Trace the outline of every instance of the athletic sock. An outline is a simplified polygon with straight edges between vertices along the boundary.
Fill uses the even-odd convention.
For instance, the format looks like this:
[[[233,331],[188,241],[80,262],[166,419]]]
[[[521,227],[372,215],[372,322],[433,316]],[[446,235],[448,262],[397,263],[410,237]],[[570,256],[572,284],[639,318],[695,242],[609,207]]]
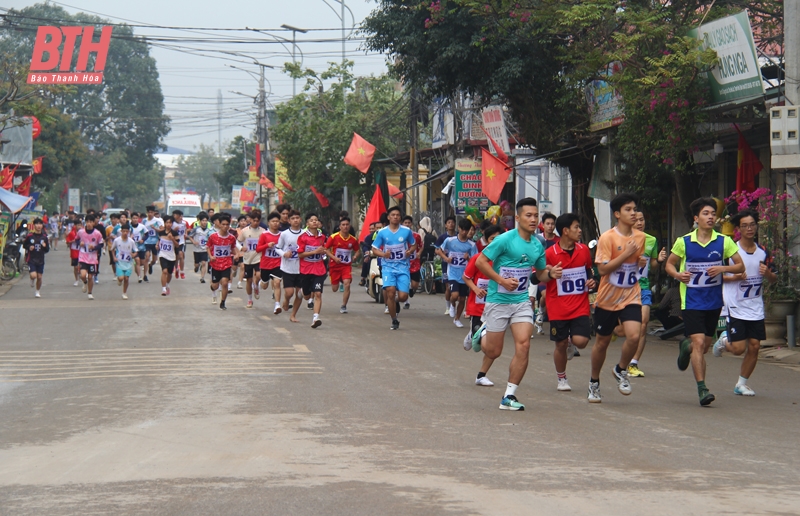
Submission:
[[[637,366],[638,364],[638,360],[634,359],[633,358],[630,362],[630,366]]]
[[[623,371],[619,366],[617,363],[614,367],[614,370],[617,375],[620,375]]]
[[[698,394],[701,398],[702,397],[707,393],[708,393],[708,389],[704,381],[698,381],[697,384]]]
[[[253,301],[253,297],[252,294],[248,294],[248,301],[251,302]]]
[[[479,372],[476,379],[478,379],[482,378],[486,376],[486,373],[482,372]]]
[[[504,396],[514,396],[518,385],[514,384],[510,383],[507,383],[507,388]]]
[[[566,380],[567,377],[566,372],[557,372],[557,376],[559,380]]]
[[[601,380],[597,379],[590,378],[590,383],[599,385],[600,381]]]
[[[738,383],[737,381],[737,386],[742,386],[746,385],[748,378],[742,377],[744,376],[739,376]]]

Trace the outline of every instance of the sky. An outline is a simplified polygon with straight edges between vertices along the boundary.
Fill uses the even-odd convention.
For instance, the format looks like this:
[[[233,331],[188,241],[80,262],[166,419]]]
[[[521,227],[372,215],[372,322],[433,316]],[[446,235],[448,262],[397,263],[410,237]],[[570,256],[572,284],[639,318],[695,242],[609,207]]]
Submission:
[[[326,0],[337,12],[327,6],[325,0],[246,0],[226,1],[196,0],[138,0],[134,2],[114,0],[67,0],[67,3],[53,2],[71,13],[88,12],[107,18],[116,23],[198,28],[202,30],[180,30],[145,27],[133,29],[136,34],[183,39],[162,44],[172,48],[153,46],[150,55],[156,59],[165,101],[165,113],[172,118],[172,131],[165,139],[165,145],[190,150],[201,144],[217,146],[218,137],[217,95],[221,92],[223,99],[222,124],[222,145],[237,135],[250,136],[255,126],[255,106],[253,97],[257,95],[259,66],[253,63],[253,58],[276,69],[265,68],[269,106],[275,106],[292,96],[292,79],[280,71],[285,62],[292,62],[292,32],[280,29],[283,24],[314,31],[305,34],[297,33],[296,59],[305,67],[322,72],[330,61],[341,62],[341,5],[335,0]],[[352,39],[346,42],[346,57],[353,61],[356,76],[378,75],[386,71],[386,56],[366,53],[359,35],[353,32]],[[345,12],[347,35],[378,5],[373,0],[344,0],[351,12]],[[0,7],[20,9],[38,3],[31,1],[0,0]],[[186,38],[206,40],[210,38],[245,40],[261,39],[251,43],[185,41]],[[247,29],[273,30],[224,32],[207,29]],[[302,91],[303,81],[297,81],[297,92]],[[275,38],[284,38],[283,44],[275,43]],[[302,41],[333,39],[338,41]]]

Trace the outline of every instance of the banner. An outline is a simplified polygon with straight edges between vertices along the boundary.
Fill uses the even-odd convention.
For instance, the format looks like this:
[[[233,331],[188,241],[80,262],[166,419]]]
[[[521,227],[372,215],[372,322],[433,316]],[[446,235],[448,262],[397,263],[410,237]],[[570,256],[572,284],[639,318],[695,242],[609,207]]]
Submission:
[[[69,205],[69,209],[77,213],[81,213],[81,192],[80,188],[70,188],[67,194],[67,204]]]
[[[2,212],[0,215],[0,250],[4,250],[7,236],[9,229],[11,226],[12,215],[7,212]]]
[[[620,125],[624,119],[624,113],[622,97],[606,80],[593,80],[585,87],[585,95],[590,117],[589,131],[597,131]],[[607,77],[622,70],[622,63],[614,62],[599,74]]]
[[[764,87],[749,19],[746,10],[734,15],[716,20],[689,31],[688,35],[702,41],[705,49],[710,48],[716,50],[718,59],[717,64],[707,75],[713,103],[719,103],[741,98],[756,96],[764,94]]]
[[[241,190],[243,186],[241,185],[233,185],[231,195],[231,207],[234,209],[241,209],[241,203],[240,198]]]
[[[481,173],[481,160],[460,159],[455,162],[455,186],[454,190],[455,208],[456,215],[464,215],[466,206],[478,208],[484,214],[490,205],[489,200],[482,194]]]
[[[504,113],[501,106],[490,106],[482,110],[481,115],[484,129],[500,146],[505,154],[510,154],[511,152],[508,140],[508,135],[504,119]]]
[[[250,166],[248,170],[248,182],[258,182],[259,180],[259,174],[258,170],[256,166]]]

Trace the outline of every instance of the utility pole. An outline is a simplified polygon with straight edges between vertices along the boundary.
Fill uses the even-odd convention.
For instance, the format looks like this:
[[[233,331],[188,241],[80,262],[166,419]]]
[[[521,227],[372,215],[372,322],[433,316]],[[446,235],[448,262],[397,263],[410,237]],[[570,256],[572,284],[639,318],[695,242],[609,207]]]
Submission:
[[[222,157],[221,150],[221,138],[222,122],[223,100],[222,94],[220,89],[218,89],[217,101],[218,121],[218,157],[220,158]]]
[[[416,185],[419,181],[419,160],[418,151],[419,129],[418,125],[421,109],[418,89],[411,92],[410,115],[410,126],[411,160],[410,164],[412,175],[412,185]],[[418,222],[420,213],[419,186],[410,190],[412,196],[412,211],[414,219]]]
[[[282,24],[281,27],[287,30],[292,30],[292,61],[295,66],[297,63],[295,55],[295,52],[297,48],[296,41],[296,33],[299,32],[306,34],[308,30],[295,27],[290,25]],[[292,96],[294,97],[296,94],[296,78],[293,78],[293,91]]]
[[[800,103],[800,26],[800,2],[796,1],[783,2],[784,12],[784,43],[783,47],[785,71],[784,84],[786,103],[797,107]],[[786,190],[796,201],[800,196],[800,169],[787,169],[785,174]],[[789,225],[798,223],[798,215],[792,214],[787,216]],[[792,250],[793,254],[800,252],[800,245],[795,245]]]
[[[260,66],[259,90],[258,103],[258,112],[257,141],[256,150],[260,156],[260,168],[258,171],[260,177],[262,175],[267,176],[269,153],[269,124],[266,107],[266,96],[264,76],[264,66]],[[269,199],[268,196],[264,202],[265,211],[269,212]],[[259,182],[259,197],[263,199],[263,187]]]

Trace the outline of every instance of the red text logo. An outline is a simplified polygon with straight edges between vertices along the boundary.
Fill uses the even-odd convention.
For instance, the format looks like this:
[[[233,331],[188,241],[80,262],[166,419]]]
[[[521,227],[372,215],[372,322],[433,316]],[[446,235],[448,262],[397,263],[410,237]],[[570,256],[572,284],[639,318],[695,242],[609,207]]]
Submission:
[[[95,26],[69,26],[65,27],[42,26],[38,27],[27,84],[98,84],[103,82],[103,72],[106,62],[113,26],[102,27],[99,41],[94,42]],[[81,38],[76,65],[73,69],[73,58],[78,36]],[[93,52],[96,56],[92,72],[87,71],[89,58]],[[59,50],[63,43],[63,50]]]

